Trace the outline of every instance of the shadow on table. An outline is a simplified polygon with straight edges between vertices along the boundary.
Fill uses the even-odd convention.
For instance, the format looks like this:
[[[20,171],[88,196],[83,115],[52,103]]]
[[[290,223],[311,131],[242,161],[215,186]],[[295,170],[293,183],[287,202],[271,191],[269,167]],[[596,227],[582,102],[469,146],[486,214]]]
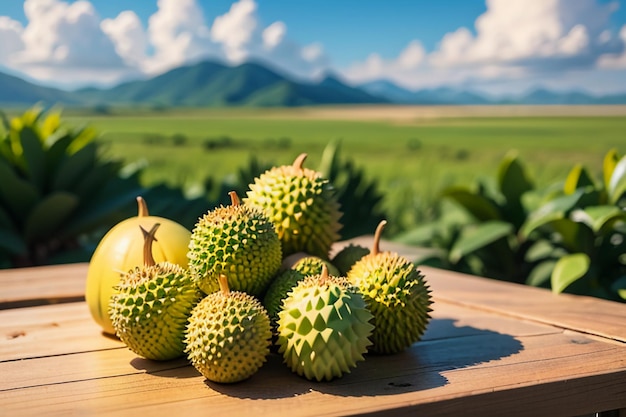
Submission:
[[[488,330],[480,329],[469,326],[455,326],[455,320],[437,318],[431,320],[424,339],[403,352],[392,355],[380,355],[368,354],[363,362],[359,362],[356,367],[342,377],[329,382],[321,382],[309,381],[291,372],[282,362],[282,358],[276,354],[271,354],[266,364],[251,379],[235,384],[220,384],[204,381],[210,388],[225,395],[239,398],[256,399],[269,399],[290,397],[316,391],[335,395],[352,397],[390,395],[426,390],[446,385],[448,381],[442,373],[450,370],[463,368],[501,359],[516,354],[523,349],[522,344],[512,336]]]

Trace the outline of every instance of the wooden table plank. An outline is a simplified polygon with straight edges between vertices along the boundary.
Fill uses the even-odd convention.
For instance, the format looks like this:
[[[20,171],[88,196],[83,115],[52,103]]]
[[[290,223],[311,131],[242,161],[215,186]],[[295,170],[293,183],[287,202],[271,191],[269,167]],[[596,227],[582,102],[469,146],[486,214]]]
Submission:
[[[521,338],[521,347],[503,348],[498,334],[469,337],[461,341],[438,340],[417,344],[410,351],[390,357],[370,357],[350,374],[331,383],[312,383],[294,375],[282,365],[276,355],[251,379],[240,384],[228,385],[208,383],[190,366],[114,375],[98,378],[86,378],[76,381],[0,391],[1,404],[4,411],[21,415],[33,415],[53,409],[62,413],[71,410],[75,412],[117,414],[125,411],[147,413],[170,414],[184,408],[186,414],[199,414],[208,409],[219,415],[247,415],[252,412],[264,415],[314,416],[379,412],[389,413],[398,406],[405,413],[429,409],[439,415],[453,415],[470,410],[485,415],[528,415],[529,404],[555,415],[574,410],[567,402],[573,402],[577,413],[595,411],[598,403],[607,408],[624,407],[625,398],[614,395],[623,385],[626,374],[626,364],[616,371],[614,362],[619,346],[607,345],[598,351],[599,342],[577,335],[556,334]],[[579,378],[585,381],[584,392],[595,397],[567,398],[572,382]],[[535,359],[545,351],[558,352],[556,356],[537,365]],[[475,357],[476,348],[487,348],[483,357]],[[120,367],[112,359],[101,362],[105,366]],[[494,410],[492,396],[502,403]],[[541,380],[542,390],[535,389],[536,382]],[[67,365],[72,359],[71,354],[63,364]],[[80,362],[83,366],[89,362],[86,358]],[[598,369],[607,369],[606,373],[598,373]],[[98,358],[108,352],[97,352]],[[480,400],[467,401],[475,396]],[[528,389],[534,396],[529,398]]]
[[[447,302],[549,324],[626,343],[626,303],[618,303],[591,297],[562,294],[555,294],[544,289],[492,280],[423,266],[419,269],[424,273],[430,285],[434,297]]]
[[[82,341],[66,344],[66,353],[23,360],[0,361],[0,409],[9,414],[32,415],[53,409],[61,414],[71,410],[85,413],[95,410],[117,414],[128,410],[129,405],[160,413],[173,413],[182,406],[198,414],[208,407],[219,414],[238,414],[244,411],[276,415],[282,410],[292,416],[333,415],[341,413],[388,412],[399,405],[406,412],[432,405],[431,411],[447,402],[451,415],[462,410],[455,405],[458,398],[480,397],[474,406],[484,415],[496,415],[488,410],[492,395],[506,403],[501,406],[510,411],[519,406],[518,391],[528,402],[527,392],[518,387],[533,387],[537,381],[552,387],[533,400],[536,407],[549,405],[556,411],[563,399],[552,391],[565,395],[572,379],[582,378],[603,393],[612,393],[626,382],[626,346],[616,343],[605,343],[574,332],[443,302],[434,304],[433,319],[425,338],[406,352],[390,356],[370,356],[349,374],[330,383],[309,382],[291,373],[275,354],[252,379],[240,384],[228,385],[208,383],[183,360],[160,362],[141,360],[125,348],[85,351],[83,344],[106,337],[93,332],[84,333]],[[68,316],[65,304],[18,310],[26,313],[41,310],[56,318]],[[611,408],[626,406],[626,397],[618,401],[602,394],[602,405]],[[67,322],[66,332],[86,326],[78,320]],[[5,358],[6,342],[0,345],[0,358]],[[504,397],[495,394],[507,391]]]
[[[78,301],[84,299],[87,269],[88,263],[70,264],[0,270],[0,309],[4,309],[36,305]]]
[[[11,361],[39,357],[123,347],[123,343],[115,338],[103,335],[100,328],[92,319],[87,306],[84,302],[71,303],[6,310],[0,310],[0,361]]]

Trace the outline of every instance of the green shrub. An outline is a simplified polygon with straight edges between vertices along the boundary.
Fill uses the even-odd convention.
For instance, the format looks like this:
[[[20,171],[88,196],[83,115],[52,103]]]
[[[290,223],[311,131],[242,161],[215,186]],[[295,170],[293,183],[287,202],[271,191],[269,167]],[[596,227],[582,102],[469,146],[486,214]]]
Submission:
[[[124,210],[142,190],[135,178],[123,178],[118,175],[122,165],[117,161],[110,160],[101,155],[95,141],[96,132],[88,127],[73,129],[63,125],[59,113],[53,111],[46,114],[39,108],[33,108],[9,121],[3,116],[4,130],[0,138],[0,263],[3,267],[36,265],[55,262],[55,256],[73,251],[79,252],[79,259],[89,255],[80,239],[120,220],[125,214]]]
[[[555,292],[568,292],[618,300],[626,300],[626,157],[620,158],[614,150],[606,154],[602,180],[596,181],[586,168],[576,165],[564,181],[552,184],[542,189],[537,189],[519,159],[513,154],[508,155],[501,161],[497,177],[480,180],[473,188],[453,187],[442,192],[442,211],[436,221],[407,232],[396,239],[401,242],[435,248],[435,252],[418,262],[471,274],[551,288]]]

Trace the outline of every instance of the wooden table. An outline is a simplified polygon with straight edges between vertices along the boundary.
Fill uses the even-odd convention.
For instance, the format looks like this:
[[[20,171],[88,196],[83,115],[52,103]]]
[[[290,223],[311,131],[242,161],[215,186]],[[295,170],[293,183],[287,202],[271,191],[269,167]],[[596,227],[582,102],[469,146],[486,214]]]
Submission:
[[[404,352],[393,356],[369,356],[349,374],[332,382],[310,382],[290,372],[274,353],[260,371],[247,381],[227,386],[208,382],[184,359],[157,363],[139,358],[116,339],[102,334],[82,301],[87,264],[68,265],[0,271],[0,416],[82,416],[103,415],[120,416],[197,415],[228,416],[418,415],[513,416],[580,416],[614,409],[611,415],[626,415],[626,305],[585,297],[556,295],[544,290],[423,267],[435,301],[431,321],[423,339]],[[393,247],[415,256],[413,250],[382,243],[382,249]]]

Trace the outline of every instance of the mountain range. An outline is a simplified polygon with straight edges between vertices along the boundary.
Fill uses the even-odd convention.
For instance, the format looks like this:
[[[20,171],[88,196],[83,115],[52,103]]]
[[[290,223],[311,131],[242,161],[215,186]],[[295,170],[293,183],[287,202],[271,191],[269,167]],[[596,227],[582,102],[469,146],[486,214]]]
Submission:
[[[411,91],[386,80],[379,80],[356,86],[352,86],[330,74],[318,81],[298,81],[258,63],[250,62],[235,66],[229,66],[213,61],[206,61],[195,64],[179,67],[149,79],[125,82],[110,88],[85,88],[74,91],[67,91],[35,84],[15,76],[0,72],[0,106],[29,106],[39,102],[46,104],[61,104],[67,106],[106,106],[201,107],[246,106],[252,107],[321,105],[326,104],[406,104],[439,105],[532,104],[626,104],[626,93],[598,96],[580,92],[557,92],[544,89],[537,89],[515,96],[494,98],[480,93],[444,87]]]

